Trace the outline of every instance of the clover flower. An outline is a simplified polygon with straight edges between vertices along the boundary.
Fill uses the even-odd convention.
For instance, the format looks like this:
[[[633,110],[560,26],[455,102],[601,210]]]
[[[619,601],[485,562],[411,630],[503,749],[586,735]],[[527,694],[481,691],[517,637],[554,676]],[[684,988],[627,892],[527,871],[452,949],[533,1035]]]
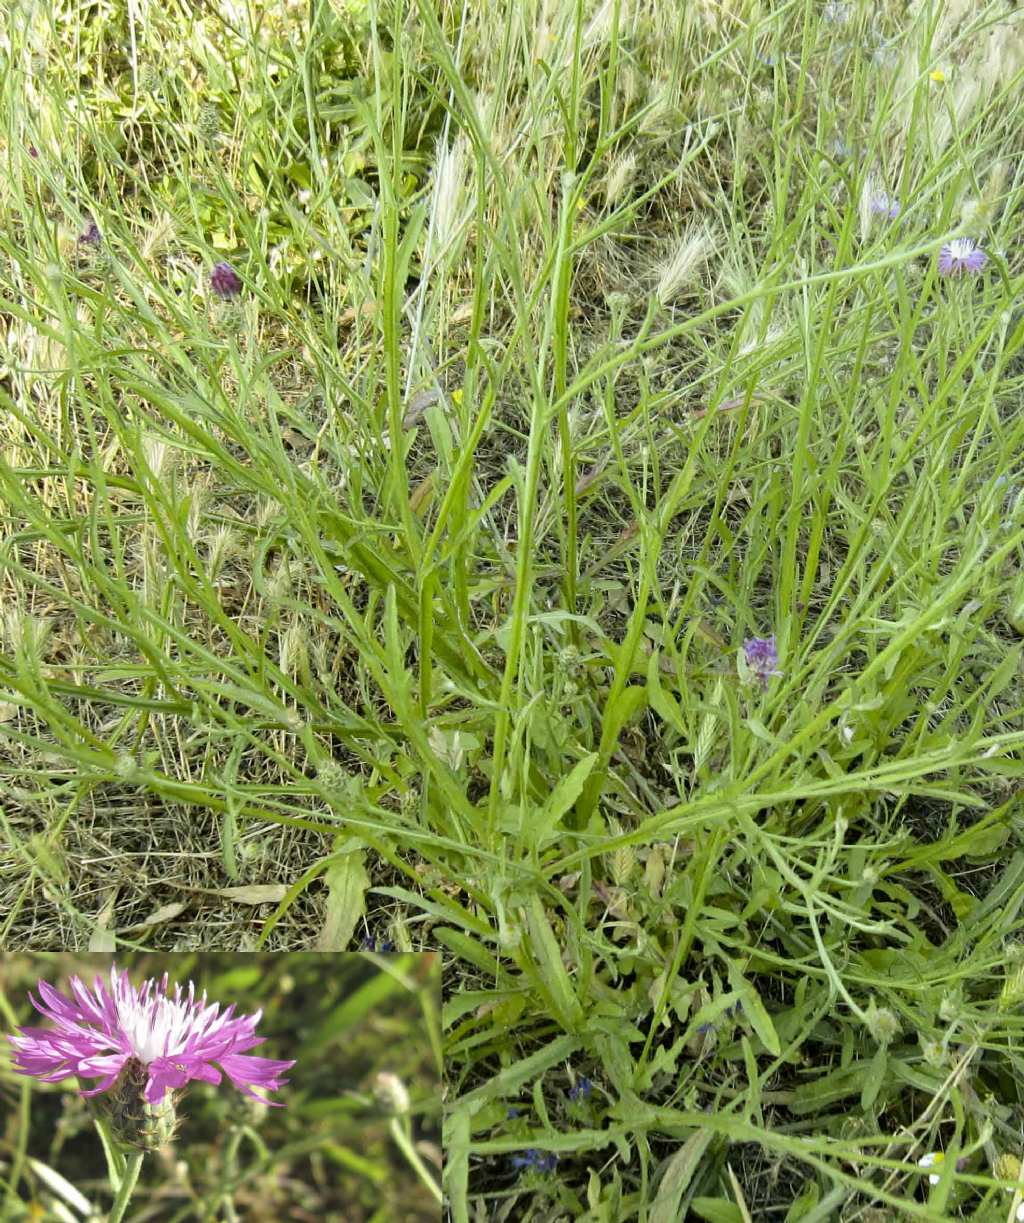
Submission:
[[[214,265],[211,274],[211,285],[215,293],[223,299],[230,299],[238,296],[242,289],[242,280],[228,262],[221,261]]]
[[[173,998],[168,995],[168,974],[159,982],[149,978],[138,989],[112,964],[109,991],[97,975],[91,992],[76,975],[70,979],[71,1000],[42,980],[37,984],[41,1002],[29,994],[34,1008],[57,1025],[52,1029],[25,1027],[7,1038],[15,1050],[13,1070],[49,1083],[71,1077],[101,1080],[96,1086],[79,1093],[87,1098],[113,1090],[116,1097],[128,1082],[138,1083],[138,1105],[160,1106],[167,1092],[184,1087],[192,1079],[219,1085],[223,1072],[242,1093],[271,1105],[251,1087],[274,1091],[287,1081],[280,1076],[296,1063],[244,1055],[245,1051],[265,1041],[254,1032],[263,1011],[235,1018],[233,1004],[221,1015],[219,1003],[207,1005],[205,992],[197,1002],[191,980],[185,997],[176,983]]]
[[[767,687],[769,676],[779,676],[784,673],[776,667],[778,662],[775,635],[765,638],[752,638],[744,641],[744,648],[747,666],[758,676],[762,684]]]
[[[957,238],[943,246],[940,251],[938,261],[939,271],[945,275],[956,275],[966,271],[976,274],[980,272],[987,262],[988,257],[971,238]]]

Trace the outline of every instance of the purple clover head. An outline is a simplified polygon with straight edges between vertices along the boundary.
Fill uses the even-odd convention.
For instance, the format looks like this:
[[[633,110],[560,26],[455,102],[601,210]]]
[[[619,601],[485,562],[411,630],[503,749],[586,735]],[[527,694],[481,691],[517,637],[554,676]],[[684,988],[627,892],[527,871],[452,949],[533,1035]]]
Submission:
[[[899,214],[901,206],[898,200],[893,196],[885,192],[878,192],[870,198],[870,210],[877,215],[885,215],[894,220]]]
[[[205,991],[197,1001],[192,981],[184,998],[179,984],[170,997],[166,972],[160,982],[150,978],[137,988],[111,965],[109,991],[98,976],[91,992],[76,975],[70,979],[71,1000],[42,980],[37,984],[41,1002],[29,994],[33,1007],[57,1026],[50,1028],[21,1028],[18,1035],[6,1037],[14,1049],[13,1070],[49,1083],[72,1077],[100,1080],[96,1086],[79,1093],[87,1098],[111,1091],[111,1100],[121,1092],[126,1080],[138,1086],[139,1105],[160,1106],[167,1092],[185,1087],[193,1079],[219,1085],[224,1073],[241,1092],[262,1102],[279,1106],[251,1089],[276,1090],[288,1080],[280,1077],[296,1063],[246,1055],[246,1051],[264,1042],[254,1031],[263,1011],[235,1018],[233,1004],[220,1014],[220,1003],[207,1004]]]
[[[958,238],[952,240],[941,248],[938,260],[939,272],[945,275],[958,275],[965,271],[974,274],[979,273],[987,263],[988,257],[971,238]]]
[[[229,263],[222,261],[214,265],[211,274],[211,285],[215,293],[224,300],[236,298],[241,292],[243,285],[241,279]]]
[[[779,676],[783,674],[777,667],[778,660],[775,635],[765,638],[752,638],[745,641],[744,646],[745,658],[748,668],[758,676],[762,684],[766,688],[770,676]]]

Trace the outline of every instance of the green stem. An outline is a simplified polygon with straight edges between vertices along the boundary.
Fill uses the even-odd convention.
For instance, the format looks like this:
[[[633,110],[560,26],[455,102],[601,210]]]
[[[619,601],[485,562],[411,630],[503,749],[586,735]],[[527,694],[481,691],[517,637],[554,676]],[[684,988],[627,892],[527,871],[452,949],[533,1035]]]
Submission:
[[[133,1150],[127,1157],[126,1168],[117,1192],[114,1204],[108,1216],[107,1223],[121,1223],[124,1214],[137,1182],[145,1152]]]
[[[390,1125],[392,1136],[405,1157],[433,1197],[440,1203],[442,1199],[441,1190],[413,1147],[409,1133],[403,1126],[399,1118],[392,1118]]]

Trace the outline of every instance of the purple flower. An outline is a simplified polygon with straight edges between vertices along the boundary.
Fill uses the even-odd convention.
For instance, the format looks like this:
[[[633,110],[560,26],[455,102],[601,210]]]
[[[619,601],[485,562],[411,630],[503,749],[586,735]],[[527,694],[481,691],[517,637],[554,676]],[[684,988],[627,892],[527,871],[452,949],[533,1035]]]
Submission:
[[[965,270],[974,273],[980,272],[987,262],[988,257],[971,238],[956,238],[941,248],[938,261],[939,271],[944,274],[958,274]]]
[[[592,1091],[593,1084],[586,1076],[581,1076],[567,1094],[570,1100],[576,1100],[589,1097]]]
[[[212,268],[211,279],[211,285],[215,293],[223,299],[233,298],[239,295],[242,289],[242,280],[228,262],[219,262]]]
[[[29,145],[28,148],[29,155],[34,158],[38,158],[39,154],[37,148],[33,145]]]
[[[296,1063],[244,1055],[244,1051],[264,1042],[254,1031],[263,1011],[235,1018],[233,1004],[221,1015],[219,1003],[207,1005],[205,992],[197,1002],[191,980],[186,999],[176,983],[173,998],[168,995],[168,974],[158,983],[150,978],[138,989],[111,965],[109,993],[97,975],[91,993],[77,976],[70,979],[71,1001],[43,981],[37,983],[41,1002],[29,994],[33,1007],[56,1024],[54,1029],[22,1027],[19,1035],[6,1037],[15,1049],[14,1071],[52,1083],[72,1076],[102,1080],[93,1089],[80,1091],[81,1096],[95,1096],[113,1087],[124,1069],[129,1076],[136,1072],[146,1084],[142,1096],[148,1105],[160,1104],[168,1090],[180,1089],[193,1079],[220,1084],[223,1071],[240,1091],[262,1102],[274,1105],[250,1089],[276,1090],[286,1080],[280,1076]]]
[[[535,1168],[542,1172],[549,1172],[554,1171],[558,1161],[558,1156],[554,1152],[543,1153],[535,1149],[528,1149],[521,1155],[511,1156],[512,1167],[527,1168]]]
[[[775,636],[765,638],[750,638],[743,643],[748,667],[758,675],[763,685],[767,687],[769,676],[781,676],[783,672],[777,669],[778,660],[776,647]]]
[[[876,214],[888,215],[890,219],[895,219],[900,213],[900,203],[895,197],[885,192],[879,192],[872,196],[870,202],[871,211]]]
[[[86,244],[97,248],[101,245],[102,237],[97,224],[94,219],[90,214],[86,214],[84,231],[79,236],[77,241],[81,244]]]

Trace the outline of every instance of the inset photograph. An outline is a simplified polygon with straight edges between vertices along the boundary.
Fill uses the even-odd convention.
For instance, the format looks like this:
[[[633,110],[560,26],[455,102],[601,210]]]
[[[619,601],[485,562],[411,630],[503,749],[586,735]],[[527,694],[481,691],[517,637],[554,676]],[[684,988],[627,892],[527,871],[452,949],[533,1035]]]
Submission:
[[[334,1221],[338,1223],[428,1223],[441,1214],[440,958],[433,954],[18,954],[0,957],[0,1220],[72,1223],[185,1223],[192,1220],[258,1223]]]

